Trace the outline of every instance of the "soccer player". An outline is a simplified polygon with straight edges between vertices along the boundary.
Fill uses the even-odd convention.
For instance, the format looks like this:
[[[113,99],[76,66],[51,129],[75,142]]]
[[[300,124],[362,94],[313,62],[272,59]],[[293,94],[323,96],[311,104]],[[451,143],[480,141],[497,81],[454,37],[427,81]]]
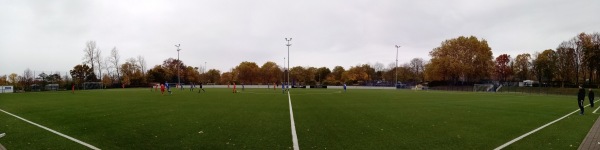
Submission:
[[[72,92],[74,95],[74,82],[72,85]]]
[[[235,82],[233,82],[233,93],[237,93],[236,86]]]
[[[194,87],[194,83],[192,82],[191,81],[190,87],[190,91],[193,91]]]
[[[583,115],[584,111],[583,103],[585,98],[585,90],[581,87],[583,86],[579,86],[578,96],[577,98],[578,102],[578,106],[579,106],[581,113],[580,111],[580,115]]]
[[[242,83],[242,91],[244,91],[245,90],[244,85],[244,83]]]
[[[161,95],[164,95],[165,87],[165,85],[164,84],[160,84],[161,91]]]
[[[593,109],[594,105],[594,95],[595,97],[593,90],[592,92],[592,88],[590,88],[589,91],[588,96],[590,104],[590,105]]]
[[[285,87],[283,81],[282,83],[282,87],[281,85],[282,89],[282,94],[285,94]]]
[[[169,94],[173,94],[172,93],[170,89],[170,87],[168,83],[168,82],[165,81],[165,86]]]
[[[200,82],[199,89],[198,93],[200,93],[200,90],[204,91],[202,92],[206,92],[203,88],[203,84],[204,83]]]
[[[344,92],[347,92],[347,87],[345,83],[343,85]]]

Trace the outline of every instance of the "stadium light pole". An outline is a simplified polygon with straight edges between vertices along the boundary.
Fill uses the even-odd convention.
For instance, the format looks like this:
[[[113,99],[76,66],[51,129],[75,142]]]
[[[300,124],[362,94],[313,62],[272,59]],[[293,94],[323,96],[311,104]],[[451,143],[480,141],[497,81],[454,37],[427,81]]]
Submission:
[[[288,64],[287,70],[288,68],[287,77],[287,83],[288,87],[287,89],[289,90],[290,83],[289,79],[290,81],[289,75],[291,71],[289,65],[290,64],[289,61],[290,60],[289,53],[289,48],[291,45],[289,42],[293,39],[291,38],[285,38],[285,39],[287,42],[286,46],[288,47],[288,56],[287,58],[288,62],[287,66]]]
[[[397,50],[396,60],[395,77],[395,82],[394,87],[397,88],[398,78],[397,80],[398,70],[398,49],[402,46],[396,45],[395,46]]]
[[[285,83],[285,79],[286,73],[285,74],[286,70],[286,62],[285,64],[286,57],[282,58],[284,59],[283,63],[283,67],[284,71],[283,70],[284,75],[282,77],[282,86],[284,86],[283,82],[284,83]]]
[[[181,86],[180,81],[180,68],[179,63],[180,65],[179,58],[179,53],[181,49],[179,48],[180,46],[180,44],[178,44],[174,46],[178,47],[177,48],[178,56],[178,60],[177,58],[178,62],[177,66],[178,74],[178,86]]]

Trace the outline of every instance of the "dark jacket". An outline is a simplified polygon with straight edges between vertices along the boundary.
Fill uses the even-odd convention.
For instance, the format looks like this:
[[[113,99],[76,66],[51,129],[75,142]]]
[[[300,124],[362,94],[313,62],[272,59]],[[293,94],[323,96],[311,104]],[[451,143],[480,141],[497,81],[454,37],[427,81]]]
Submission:
[[[576,100],[584,100],[585,96],[585,90],[583,89],[579,89],[578,95],[578,99]]]
[[[595,98],[593,97],[595,96],[593,91],[589,91],[588,97],[591,99]]]

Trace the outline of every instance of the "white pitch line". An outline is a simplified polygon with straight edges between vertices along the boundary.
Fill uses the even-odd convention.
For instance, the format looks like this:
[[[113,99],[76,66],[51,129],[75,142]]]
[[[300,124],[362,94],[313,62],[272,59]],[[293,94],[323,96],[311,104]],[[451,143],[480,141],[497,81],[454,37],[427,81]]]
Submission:
[[[525,137],[530,135],[548,126],[565,118],[572,114],[577,112],[581,110],[578,109],[562,117],[557,119],[542,126],[533,130],[518,137],[494,149],[495,150],[499,150],[504,148],[524,138]],[[586,107],[590,105],[590,104],[587,105],[583,107]],[[595,101],[598,102],[598,101],[599,100]]]
[[[100,149],[94,146],[69,136],[53,130],[44,126],[38,124],[30,121],[18,116],[8,112],[1,109],[0,110],[0,111],[24,121],[31,124],[46,130],[56,134],[63,137],[80,144],[85,146],[91,149],[96,150],[100,150]]]
[[[595,111],[592,112],[595,113],[599,110],[598,109],[600,109],[600,107],[598,107],[598,108],[597,107]]]
[[[290,92],[288,91],[289,108],[290,112],[291,126],[292,135],[293,145],[293,149],[295,150],[299,150],[298,138],[297,137],[295,125],[293,114],[292,105],[291,101]]]

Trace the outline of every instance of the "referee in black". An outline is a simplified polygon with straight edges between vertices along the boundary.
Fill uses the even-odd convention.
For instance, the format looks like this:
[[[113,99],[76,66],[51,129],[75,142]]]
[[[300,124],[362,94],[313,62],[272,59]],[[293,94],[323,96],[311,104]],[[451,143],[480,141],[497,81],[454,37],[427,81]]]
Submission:
[[[583,90],[582,86],[579,86],[578,97],[577,96],[578,104],[578,105],[580,109],[581,110],[580,115],[583,115],[584,111],[583,103],[585,98],[585,93],[586,95],[584,88]]]
[[[594,95],[595,97],[593,90],[592,92],[592,88],[589,89],[588,97],[590,104],[590,105],[593,109],[594,105]]]

